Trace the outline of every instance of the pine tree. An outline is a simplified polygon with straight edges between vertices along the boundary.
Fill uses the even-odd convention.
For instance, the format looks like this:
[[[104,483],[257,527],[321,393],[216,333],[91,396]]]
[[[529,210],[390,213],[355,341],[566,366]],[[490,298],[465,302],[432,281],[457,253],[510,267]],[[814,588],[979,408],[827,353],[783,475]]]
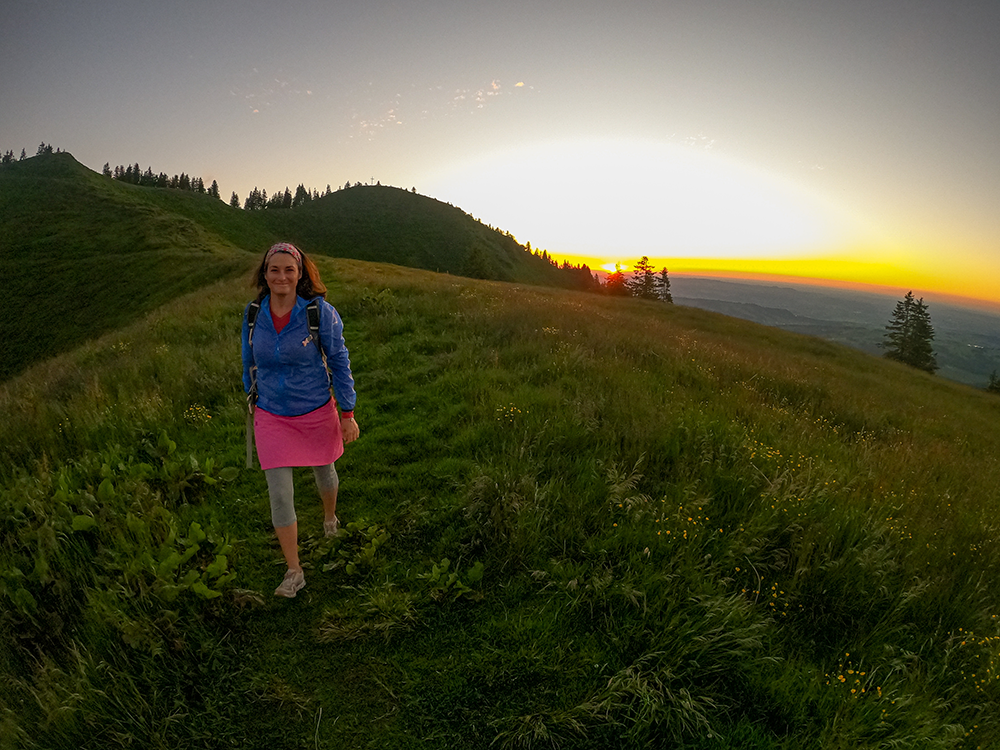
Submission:
[[[989,382],[986,388],[988,392],[1000,394],[1000,376],[999,378],[997,372],[995,369],[990,376]]]
[[[266,201],[266,191],[262,191],[255,186],[246,199],[244,205],[244,210],[260,210],[264,208]]]
[[[606,280],[605,289],[606,293],[615,296],[627,296],[629,293],[624,274],[621,269],[620,264],[616,264],[616,270],[608,275]]]
[[[886,331],[882,345],[886,351],[884,356],[922,370],[933,373],[938,367],[931,343],[934,337],[934,333],[928,309],[922,298],[915,300],[911,290],[896,305]]]
[[[237,193],[233,190],[229,204],[233,208],[240,208],[240,201]]]
[[[301,182],[297,187],[294,195],[291,201],[291,207],[295,208],[303,205],[311,200],[311,195]]]
[[[913,298],[911,291],[903,299],[897,302],[887,326],[882,345],[886,351],[884,357],[892,359],[900,359],[905,349],[909,320],[912,312]]]
[[[672,295],[670,289],[670,281],[668,275],[668,271],[665,266],[659,273],[659,277],[656,286],[658,299],[666,303],[673,303]]]
[[[626,282],[626,286],[633,296],[643,299],[657,299],[656,286],[656,276],[647,256],[643,256],[634,266],[632,278]]]

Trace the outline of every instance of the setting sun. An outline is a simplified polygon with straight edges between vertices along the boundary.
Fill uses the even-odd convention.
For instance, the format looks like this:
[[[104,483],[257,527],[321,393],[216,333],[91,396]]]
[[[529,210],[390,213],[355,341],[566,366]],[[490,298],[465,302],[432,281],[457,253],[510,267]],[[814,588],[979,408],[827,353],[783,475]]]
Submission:
[[[703,146],[620,139],[591,139],[544,143],[496,151],[437,174],[430,186],[431,192],[555,258],[613,272],[617,264],[626,272],[644,255],[656,267],[682,273],[806,278],[846,284],[935,288],[943,293],[987,300],[996,298],[989,253],[964,252],[959,237],[951,237],[950,254],[964,262],[942,268],[939,262],[941,239],[922,240],[896,227],[887,228],[792,180],[719,154]],[[969,269],[979,266],[983,272],[970,277]]]
[[[613,267],[615,258],[660,257],[713,258],[779,258],[827,253],[849,240],[852,230],[849,221],[814,196],[784,180],[700,148],[638,141],[589,140],[539,145],[515,151],[499,152],[440,176],[434,189],[486,222],[508,229],[518,238],[557,255],[602,259]]]

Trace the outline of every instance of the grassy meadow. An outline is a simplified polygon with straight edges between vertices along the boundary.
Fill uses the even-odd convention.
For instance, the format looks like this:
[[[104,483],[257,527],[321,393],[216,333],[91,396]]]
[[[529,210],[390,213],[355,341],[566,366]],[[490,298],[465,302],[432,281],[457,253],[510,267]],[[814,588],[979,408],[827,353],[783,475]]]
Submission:
[[[244,276],[229,278],[167,303],[140,319],[0,384],[0,701],[0,748],[696,748],[708,750],[821,748],[991,748],[1000,744],[1000,552],[997,545],[1000,398],[843,347],[688,308],[450,276],[358,261],[319,259],[331,300],[342,314],[358,387],[361,436],[339,461],[341,537],[323,539],[321,506],[308,470],[297,475],[297,506],[307,585],[292,601],[270,595],[284,572],[270,526],[264,475],[246,468],[238,338],[242,309],[250,294]]]
[[[81,166],[67,152],[28,159],[0,166],[0,269],[6,295],[19,314],[0,317],[0,340],[4,341],[5,356],[0,363],[0,381],[20,372],[27,366],[73,348],[86,339],[123,327],[169,301],[219,279],[231,276],[246,262],[240,247],[265,247],[271,236],[245,223],[241,213],[212,198],[188,192],[143,188],[114,181]]]

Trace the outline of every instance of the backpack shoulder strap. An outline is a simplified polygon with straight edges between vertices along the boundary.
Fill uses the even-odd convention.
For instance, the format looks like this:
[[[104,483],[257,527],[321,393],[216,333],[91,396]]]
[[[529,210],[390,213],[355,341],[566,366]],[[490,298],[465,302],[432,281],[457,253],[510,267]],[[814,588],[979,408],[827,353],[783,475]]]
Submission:
[[[246,439],[247,445],[246,464],[247,468],[252,468],[254,459],[253,446],[254,439],[253,424],[257,395],[256,372],[257,368],[253,358],[253,336],[256,320],[261,307],[260,302],[255,300],[248,305],[246,312],[246,318],[248,325],[248,341],[251,363],[249,372],[251,385],[247,395],[247,414]]]
[[[320,338],[320,315],[319,302],[318,298],[312,300],[308,303],[306,308],[308,325],[312,340],[322,353],[322,348]]]
[[[322,346],[320,336],[320,317],[319,298],[311,300],[306,307],[308,325],[311,337],[319,352],[323,363],[324,369],[327,373],[328,377],[331,377],[329,372],[326,354]]]
[[[248,342],[252,348],[254,330],[256,319],[261,307],[260,302],[255,300],[250,303],[247,309],[246,314],[248,325]]]

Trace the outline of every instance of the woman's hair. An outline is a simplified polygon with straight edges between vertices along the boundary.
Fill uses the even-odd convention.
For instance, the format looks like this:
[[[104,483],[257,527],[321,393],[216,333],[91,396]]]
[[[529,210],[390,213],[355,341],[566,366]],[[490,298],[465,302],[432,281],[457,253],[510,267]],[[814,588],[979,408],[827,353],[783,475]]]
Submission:
[[[295,254],[289,251],[297,251],[301,259],[301,268],[302,272],[296,288],[297,295],[306,299],[311,299],[318,296],[325,297],[327,290],[321,279],[319,270],[315,264],[305,253],[295,246],[287,243],[281,243],[273,246],[266,251],[262,260],[251,281],[251,286],[257,286],[257,302],[261,300],[271,292],[266,281],[266,272],[269,258],[276,252],[290,254],[294,258]]]

